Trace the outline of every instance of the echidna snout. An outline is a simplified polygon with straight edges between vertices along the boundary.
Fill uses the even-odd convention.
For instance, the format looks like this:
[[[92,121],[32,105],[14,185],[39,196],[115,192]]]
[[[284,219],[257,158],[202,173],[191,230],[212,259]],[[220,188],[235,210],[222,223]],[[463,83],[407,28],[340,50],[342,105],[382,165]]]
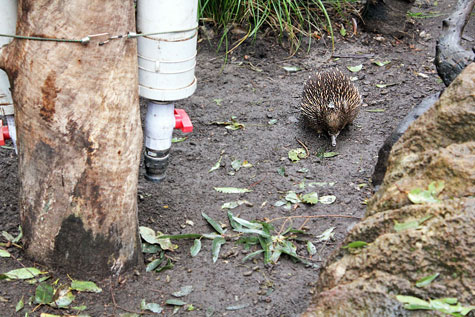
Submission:
[[[304,87],[301,104],[301,109],[305,123],[319,133],[326,132],[331,138],[332,146],[336,146],[336,139],[342,129],[354,120],[358,112],[361,102],[361,98],[357,88],[340,70],[334,70],[321,73],[317,73],[310,77]]]

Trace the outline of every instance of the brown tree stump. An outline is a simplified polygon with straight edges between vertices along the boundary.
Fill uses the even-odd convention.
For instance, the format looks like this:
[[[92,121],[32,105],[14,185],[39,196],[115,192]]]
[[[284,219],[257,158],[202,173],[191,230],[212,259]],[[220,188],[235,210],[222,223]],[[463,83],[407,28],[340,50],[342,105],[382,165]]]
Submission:
[[[0,66],[8,73],[12,87],[18,139],[20,191],[19,195],[21,224],[24,232],[24,243],[26,255],[35,260],[82,276],[102,276],[121,273],[142,263],[137,214],[137,189],[139,162],[142,143],[142,132],[139,112],[136,53],[136,40],[113,40],[99,47],[97,38],[92,37],[89,44],[70,43],[16,39],[0,52]],[[88,35],[107,32],[111,35],[125,34],[135,30],[134,1],[108,0],[19,0],[18,11],[17,35],[51,38],[80,39]]]
[[[404,32],[407,12],[412,6],[415,0],[367,0],[362,15],[365,30],[376,33],[401,37],[405,34]]]

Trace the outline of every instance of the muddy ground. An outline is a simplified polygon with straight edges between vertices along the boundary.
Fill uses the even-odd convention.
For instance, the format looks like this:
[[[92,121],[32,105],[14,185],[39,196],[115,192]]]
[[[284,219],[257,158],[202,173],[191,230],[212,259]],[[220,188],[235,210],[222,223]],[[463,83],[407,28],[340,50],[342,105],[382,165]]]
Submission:
[[[184,285],[193,285],[193,291],[181,299],[195,308],[188,313],[182,307],[176,315],[206,316],[296,316],[307,308],[319,271],[318,267],[340,243],[351,228],[365,212],[365,202],[373,193],[370,179],[380,146],[401,118],[426,96],[443,89],[432,62],[442,20],[451,9],[449,5],[453,1],[443,0],[436,5],[426,0],[412,11],[423,13],[412,19],[407,36],[400,40],[362,32],[344,39],[338,35],[335,54],[341,58],[330,58],[329,41],[313,43],[309,52],[303,51],[289,58],[288,50],[269,37],[242,45],[229,56],[228,63],[224,64],[223,54],[215,52],[215,41],[200,41],[196,74],[200,86],[193,96],[176,104],[178,108],[185,108],[194,123],[194,130],[185,141],[173,144],[166,180],[159,184],[153,184],[143,179],[143,165],[139,181],[139,224],[168,234],[205,233],[214,231],[200,215],[204,212],[230,229],[223,203],[245,199],[253,205],[241,205],[231,211],[247,220],[271,220],[282,217],[297,216],[334,215],[320,218],[294,218],[290,223],[295,229],[303,226],[309,234],[296,244],[298,255],[309,258],[305,240],[313,241],[317,252],[310,260],[314,267],[295,262],[283,255],[275,266],[264,266],[261,256],[243,264],[242,259],[247,253],[242,246],[230,241],[223,245],[217,263],[212,262],[211,241],[204,239],[201,252],[195,257],[190,256],[191,239],[175,241],[180,248],[166,254],[173,259],[174,268],[158,273],[141,270],[118,281],[96,281],[104,290],[99,294],[81,293],[75,298],[74,305],[87,305],[83,313],[92,316],[116,316],[129,312],[140,312],[141,299],[162,305],[165,315],[170,316],[175,308],[164,303]],[[349,76],[358,78],[355,82],[363,96],[364,104],[354,123],[339,136],[336,148],[332,148],[328,136],[318,136],[300,124],[299,102],[304,82],[313,71],[338,67]],[[0,230],[16,235],[19,223],[17,203],[18,185],[16,156],[10,148],[0,148]],[[24,296],[26,302],[36,288],[24,282],[2,282],[0,286],[0,316],[14,316],[16,303]],[[320,195],[334,195],[337,200],[331,204],[294,204],[290,210],[273,205],[289,191],[300,193],[316,192]],[[23,258],[19,249],[9,248],[18,259],[4,258],[0,259],[0,272],[34,264]],[[287,158],[289,150],[303,147],[299,141],[308,148],[310,156],[294,163]],[[247,194],[226,194],[217,192],[212,188],[226,186],[252,189]],[[474,46],[475,22],[473,18],[466,29],[465,45]],[[245,127],[234,131],[213,123],[231,120],[232,116]],[[30,317],[45,312],[60,314],[74,314],[73,310],[54,310],[48,307],[39,307]],[[333,240],[318,242],[317,236],[330,227],[335,227]],[[249,161],[253,166],[234,171],[231,162],[236,159]],[[346,67],[363,64],[362,71],[351,73]],[[321,158],[322,152],[338,152],[337,157]],[[311,182],[335,183],[331,185],[310,187]],[[23,315],[35,307],[27,304],[18,315]],[[287,72],[283,66],[299,67],[301,71]],[[376,66],[373,61],[391,61],[386,66]],[[208,171],[222,157],[219,170]],[[276,231],[280,230],[283,220],[275,220]],[[67,282],[66,276],[58,275],[63,283]],[[382,89],[376,84],[387,84]]]

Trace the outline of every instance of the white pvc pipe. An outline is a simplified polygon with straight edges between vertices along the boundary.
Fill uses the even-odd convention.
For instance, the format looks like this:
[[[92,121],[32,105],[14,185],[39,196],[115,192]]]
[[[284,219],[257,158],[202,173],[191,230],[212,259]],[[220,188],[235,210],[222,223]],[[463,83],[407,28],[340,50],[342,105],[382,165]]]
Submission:
[[[13,35],[16,33],[17,9],[17,0],[0,0],[0,33],[4,34]],[[6,74],[3,70],[0,70],[0,104],[4,106],[12,105],[13,103],[11,95],[10,88],[9,80]],[[12,38],[4,37],[0,37],[0,52],[2,47],[12,41]],[[4,107],[0,112],[2,114],[9,115],[11,111],[11,107]]]
[[[198,24],[197,15],[198,0],[137,0],[137,28],[138,32],[149,35],[138,38],[139,89],[139,94],[144,98],[163,101],[172,101],[186,98],[192,95],[196,89],[196,79],[194,74],[196,62],[197,28]],[[166,32],[163,34],[150,34],[150,33]]]
[[[10,90],[10,83],[7,74],[2,70],[0,70],[0,115],[6,115],[7,123],[9,129],[9,133],[14,145],[16,151],[17,151],[16,142],[16,133],[14,117],[13,102]],[[5,34],[12,35],[16,34],[17,8],[17,0],[0,0],[0,33]],[[13,38],[4,37],[0,37],[0,53],[3,46],[11,42]]]
[[[175,126],[174,105],[172,104],[161,104],[151,100],[148,101],[147,111],[145,119],[145,147],[155,151],[162,151],[170,149],[173,131]]]

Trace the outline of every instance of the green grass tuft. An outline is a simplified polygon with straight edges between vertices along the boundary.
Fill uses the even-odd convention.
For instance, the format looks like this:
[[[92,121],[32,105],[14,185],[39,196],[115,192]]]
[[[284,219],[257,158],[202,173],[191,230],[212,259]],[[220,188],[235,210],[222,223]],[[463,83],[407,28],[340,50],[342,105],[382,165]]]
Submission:
[[[335,12],[343,16],[345,6],[357,0],[329,0],[325,1],[319,0],[199,0],[199,17],[202,22],[211,22],[223,32],[218,45],[218,50],[224,43],[228,54],[248,38],[255,38],[259,30],[270,27],[278,36],[280,41],[285,39],[289,42],[291,53],[295,53],[300,47],[302,37],[312,37],[313,32],[330,34],[332,41],[332,51],[334,47],[334,40],[332,24],[327,9],[331,8]],[[229,47],[229,32],[236,26],[244,27],[247,33]]]

